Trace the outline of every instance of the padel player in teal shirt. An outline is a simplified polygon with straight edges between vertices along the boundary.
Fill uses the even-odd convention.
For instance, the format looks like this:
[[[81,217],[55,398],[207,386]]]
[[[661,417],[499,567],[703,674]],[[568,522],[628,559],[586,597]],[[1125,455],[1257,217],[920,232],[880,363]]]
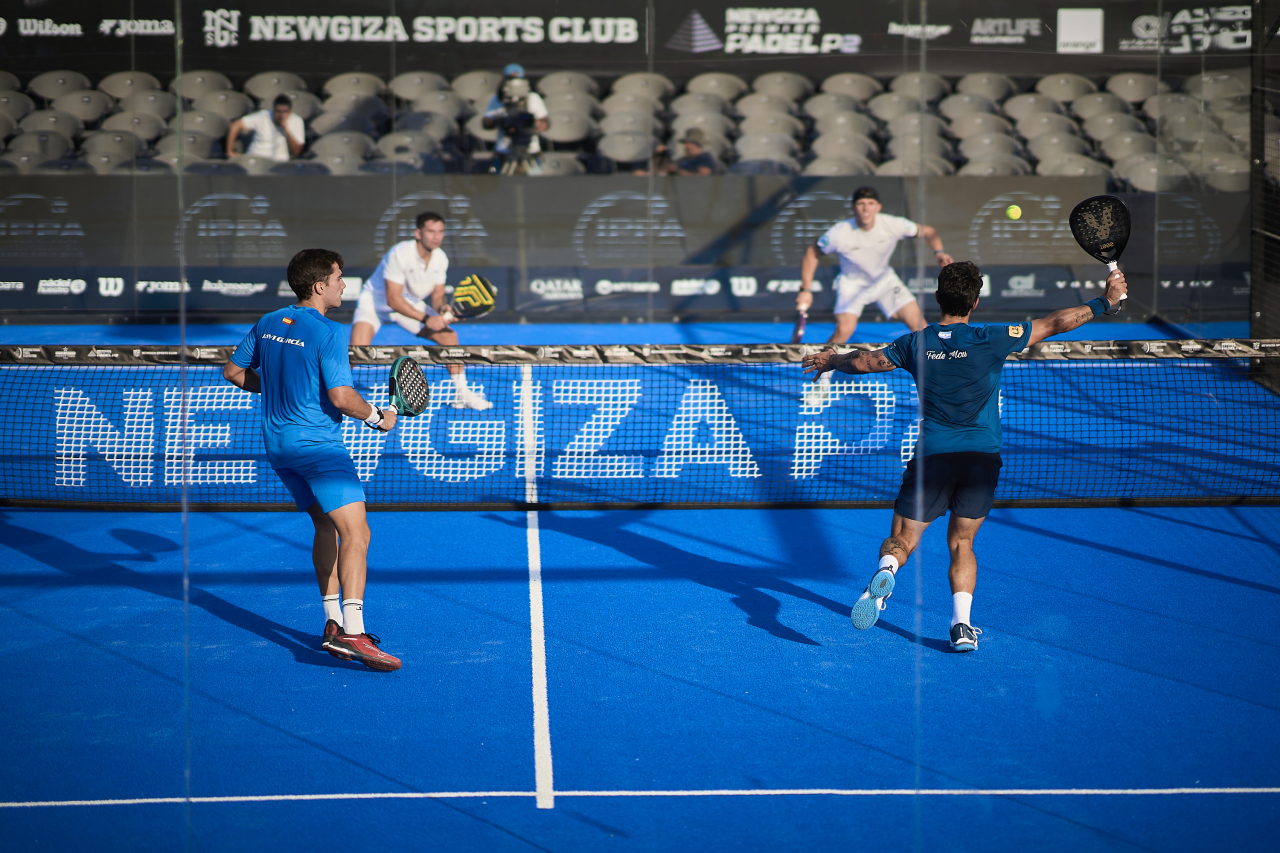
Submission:
[[[974,651],[979,630],[972,627],[970,613],[978,566],[972,543],[992,505],[1001,466],[1000,452],[1002,441],[999,407],[1001,371],[1006,356],[1053,335],[1075,329],[1117,303],[1128,289],[1121,271],[1109,275],[1105,295],[1080,306],[1059,310],[1033,322],[1007,325],[970,326],[970,315],[977,305],[982,282],[978,268],[972,262],[958,262],[942,268],[935,297],[943,315],[940,321],[904,336],[882,350],[841,354],[828,350],[804,357],[804,371],[818,377],[830,370],[859,375],[904,368],[919,382],[923,372],[925,387],[921,398],[923,425],[913,458],[908,462],[895,504],[890,537],[882,542],[878,569],[851,612],[854,627],[865,630],[874,625],[895,585],[895,573],[917,547],[928,524],[950,510],[947,538],[951,557],[949,577],[953,598],[950,644],[957,651]]]
[[[321,647],[335,657],[361,662],[369,668],[385,671],[400,669],[401,661],[379,649],[379,638],[364,631],[363,602],[370,534],[366,517],[365,494],[341,435],[343,414],[363,421],[372,427],[386,431],[395,426],[395,411],[385,413],[365,400],[354,390],[344,327],[324,315],[341,304],[343,258],[336,252],[311,248],[298,253],[289,263],[287,277],[299,303],[267,314],[256,323],[224,368],[224,377],[237,386],[262,396],[262,430],[268,461],[291,494],[299,510],[308,513],[314,525],[313,560],[326,617]]]

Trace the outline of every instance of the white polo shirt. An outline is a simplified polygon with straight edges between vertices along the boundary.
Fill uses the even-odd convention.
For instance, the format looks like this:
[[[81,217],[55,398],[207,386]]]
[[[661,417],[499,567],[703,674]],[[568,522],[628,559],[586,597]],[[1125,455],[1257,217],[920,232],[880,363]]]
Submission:
[[[417,241],[407,240],[396,244],[387,252],[371,277],[363,284],[362,292],[371,294],[377,308],[381,311],[388,311],[386,300],[386,281],[390,280],[405,285],[407,299],[427,302],[429,306],[431,292],[436,286],[445,284],[448,267],[448,259],[442,248],[432,250],[428,261],[424,262],[417,251]]]
[[[291,156],[286,136],[275,123],[270,109],[263,109],[245,116],[241,119],[246,130],[252,131],[253,138],[246,152],[250,155],[259,156],[283,162],[289,160]],[[290,135],[298,142],[303,142],[305,138],[305,126],[303,120],[295,113],[291,113],[285,122]]]
[[[878,281],[890,268],[889,263],[897,243],[900,239],[917,236],[918,225],[910,219],[879,213],[871,230],[861,230],[855,218],[838,223],[826,232],[817,242],[818,247],[824,254],[839,253],[841,277],[868,284]]]

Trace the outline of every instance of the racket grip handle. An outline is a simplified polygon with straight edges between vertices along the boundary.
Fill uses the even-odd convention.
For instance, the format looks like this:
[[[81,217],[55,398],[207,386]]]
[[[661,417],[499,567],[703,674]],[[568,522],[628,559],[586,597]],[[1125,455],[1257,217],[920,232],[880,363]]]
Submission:
[[[1118,262],[1112,261],[1107,264],[1109,272],[1114,272],[1118,270]]]
[[[389,412],[395,414],[399,414],[397,409],[395,405],[390,403],[381,408],[385,412]]]

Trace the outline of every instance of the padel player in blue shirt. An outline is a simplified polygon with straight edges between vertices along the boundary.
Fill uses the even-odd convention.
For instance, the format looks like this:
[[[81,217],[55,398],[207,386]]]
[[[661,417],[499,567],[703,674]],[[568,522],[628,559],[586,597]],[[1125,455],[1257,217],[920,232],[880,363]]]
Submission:
[[[851,611],[855,627],[866,630],[874,625],[895,585],[895,573],[917,547],[928,524],[950,510],[947,538],[950,555],[949,579],[953,597],[950,644],[957,651],[974,651],[980,631],[972,627],[970,613],[978,566],[972,543],[992,505],[1001,466],[1000,452],[1002,441],[999,407],[1001,372],[1006,356],[1053,335],[1073,330],[1116,304],[1128,290],[1123,274],[1117,271],[1108,276],[1106,293],[1084,305],[1060,310],[1032,322],[1009,325],[970,326],[970,315],[977,305],[982,282],[978,268],[972,262],[958,262],[942,268],[935,297],[943,315],[940,321],[904,336],[882,350],[839,354],[827,350],[804,357],[804,371],[818,377],[830,370],[859,375],[906,368],[919,384],[923,371],[923,425],[914,456],[907,464],[895,505],[890,536],[881,544],[879,568]],[[923,466],[922,499],[918,503],[916,490]],[[926,360],[921,371],[921,350]]]
[[[341,305],[343,259],[338,253],[322,249],[306,249],[295,255],[288,265],[287,279],[299,302],[263,316],[246,336],[224,368],[224,377],[238,387],[262,395],[262,429],[268,461],[290,492],[299,510],[308,513],[314,525],[313,560],[326,617],[321,647],[337,658],[357,661],[374,670],[399,670],[402,661],[380,650],[378,637],[364,631],[363,603],[370,532],[366,519],[365,494],[342,438],[343,414],[387,432],[395,426],[395,411],[384,412],[363,400],[353,387],[344,326],[325,317],[326,312]]]

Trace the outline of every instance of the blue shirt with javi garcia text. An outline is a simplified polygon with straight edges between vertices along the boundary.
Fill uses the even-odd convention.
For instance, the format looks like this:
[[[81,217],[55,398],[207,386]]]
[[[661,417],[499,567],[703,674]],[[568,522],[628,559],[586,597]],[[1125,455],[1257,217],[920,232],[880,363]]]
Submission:
[[[300,445],[342,443],[342,413],[330,402],[328,389],[353,385],[344,326],[325,317],[313,308],[291,305],[263,316],[241,342],[230,360],[238,366],[256,370],[261,378],[262,428],[269,458],[281,448],[297,449]]]
[[[887,359],[913,375],[922,404],[923,424],[918,448],[923,455],[969,451],[991,453],[999,452],[1002,444],[1000,413],[1001,372],[1006,356],[1027,347],[1032,325],[1026,324],[973,326],[962,323],[929,325],[925,329],[902,336],[883,350]],[[922,348],[924,363],[920,364]]]

